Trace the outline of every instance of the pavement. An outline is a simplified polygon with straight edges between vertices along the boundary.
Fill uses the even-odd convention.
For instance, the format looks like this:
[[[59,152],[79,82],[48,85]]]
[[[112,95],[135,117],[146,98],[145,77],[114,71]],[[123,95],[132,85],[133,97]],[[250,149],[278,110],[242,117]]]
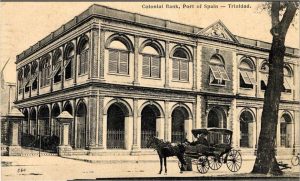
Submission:
[[[177,160],[173,158],[168,159],[168,165],[167,163],[168,173],[166,174],[158,174],[159,168],[159,161],[157,155],[141,155],[139,156],[74,156],[66,158],[55,156],[42,156],[12,157],[2,156],[1,180],[28,180],[32,181],[37,180],[85,180],[89,179],[93,180],[98,179],[103,179],[107,180],[118,179],[124,180],[128,179],[159,180],[174,180],[179,179],[192,180],[197,179],[208,180],[224,180],[228,178],[236,179],[253,178],[253,174],[248,174],[250,173],[254,163],[254,159],[248,158],[243,159],[243,164],[240,170],[235,173],[229,171],[226,165],[223,165],[218,171],[210,170],[205,174],[200,174],[194,164],[193,167],[193,171],[188,171],[181,174],[178,167]],[[277,179],[282,180],[283,178],[299,180],[300,174],[300,165],[286,170],[284,177],[277,177]],[[289,159],[281,160],[285,163],[290,163]],[[272,178],[257,175],[256,178]]]

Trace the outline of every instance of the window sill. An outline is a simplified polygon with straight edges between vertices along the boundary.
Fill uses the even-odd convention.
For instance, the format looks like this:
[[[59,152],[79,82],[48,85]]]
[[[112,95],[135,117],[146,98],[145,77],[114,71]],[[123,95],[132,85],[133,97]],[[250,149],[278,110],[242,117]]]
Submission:
[[[209,85],[211,86],[224,87],[227,85],[225,84],[214,84],[210,83]]]
[[[43,88],[49,87],[51,85],[47,85],[39,87],[42,89]]]
[[[61,81],[53,83],[53,85],[56,85],[61,84]]]
[[[123,76],[130,77],[130,75],[129,74],[115,73],[106,73],[109,75],[119,76]]]
[[[250,88],[240,87],[241,90],[253,90],[253,88]]]
[[[73,79],[72,76],[71,78],[65,79],[65,81],[69,81]]]
[[[141,77],[144,79],[150,79],[157,80],[161,80],[161,78],[151,77]]]
[[[173,79],[172,82],[185,83],[189,83],[189,81],[187,80],[179,80]]]
[[[78,77],[83,77],[89,74],[87,73],[83,73],[85,74],[78,74]]]

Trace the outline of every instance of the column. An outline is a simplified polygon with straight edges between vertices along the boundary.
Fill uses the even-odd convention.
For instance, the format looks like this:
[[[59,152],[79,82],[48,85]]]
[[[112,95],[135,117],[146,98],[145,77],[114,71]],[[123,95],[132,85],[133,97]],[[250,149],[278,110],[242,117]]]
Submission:
[[[125,139],[125,148],[126,150],[130,150],[132,149],[133,137],[133,128],[132,130],[133,124],[133,116],[131,115],[127,116],[129,117],[125,117],[125,131],[124,129],[125,133],[124,137]]]
[[[96,139],[98,118],[97,113],[98,106],[97,105],[97,96],[95,95],[89,97],[88,105],[88,109],[89,117],[88,115],[89,121],[89,128],[90,126],[89,135],[89,148],[91,149],[96,147]]]
[[[201,69],[202,63],[201,58],[202,60],[202,46],[198,43],[197,42],[197,46],[195,50],[194,50],[196,53],[195,57],[196,59],[195,58],[196,63],[195,68],[196,66],[196,71],[195,76],[196,74],[196,81],[195,79],[196,85],[196,90],[200,90],[202,89],[201,85],[202,87],[202,79],[201,75],[202,77],[201,71],[202,73]]]
[[[170,73],[169,68],[169,41],[166,41],[165,54],[165,86],[164,84],[165,88],[168,88],[169,86],[169,71]]]
[[[104,78],[104,54],[105,50],[104,52],[105,46],[104,47],[105,43],[105,30],[101,29],[100,32],[100,59],[99,64],[100,62],[100,68],[99,72],[100,76],[100,80],[102,80],[103,82]]]
[[[202,99],[201,101],[201,96],[199,95],[196,96],[196,101],[194,105],[195,109],[194,107],[194,116],[195,114],[194,124],[192,126],[193,129],[198,128],[204,128],[206,127],[205,120],[206,119],[202,119],[202,114],[201,103]],[[205,116],[204,114],[203,116]]]
[[[93,24],[92,26],[90,42],[90,56],[91,73],[91,77],[93,78],[97,78],[98,76],[98,63],[99,45],[99,28],[98,24]]]
[[[73,67],[72,66],[73,72],[72,72],[73,74],[73,85],[76,85],[77,81],[77,75],[78,77],[77,70],[78,54],[77,50],[77,46],[78,42],[76,38],[75,40],[74,45],[75,56],[74,54],[74,58],[73,62],[74,61],[72,65]]]
[[[48,53],[50,54],[51,59],[49,60],[50,64],[50,68],[51,72],[50,70],[50,76],[52,72],[54,67],[53,64],[53,52]],[[53,87],[54,75],[50,77],[50,92],[53,92]]]
[[[236,104],[236,99],[234,99],[233,101],[232,99],[231,105],[229,109],[230,109],[229,114],[227,121],[228,128],[232,130],[233,132],[232,139],[232,143],[233,147],[238,147],[239,143],[240,136],[239,132],[240,132],[238,121],[239,117],[238,119]]]
[[[197,89],[197,79],[198,81],[197,76],[197,70],[198,72],[197,67],[197,46],[196,46],[194,47],[193,48],[193,84],[192,89],[195,90]]]
[[[135,85],[139,85],[139,59],[138,60],[139,54],[139,36],[135,36],[134,39],[134,80],[133,84]]]
[[[300,153],[300,112],[298,109],[296,112],[295,110],[294,123],[294,149],[295,149],[294,153],[297,154],[295,153]]]
[[[138,142],[140,135],[141,137],[140,133],[140,130],[137,129],[141,126],[139,126],[139,122],[140,120],[138,114],[138,101],[135,97],[133,100],[133,142],[131,155],[134,155],[138,153],[139,151],[140,153],[140,147],[138,143],[140,142]]]
[[[184,130],[186,135],[186,139],[191,142],[192,140],[192,132],[191,134],[192,126],[192,120],[193,122],[192,118],[190,118],[185,120],[184,121]]]
[[[73,130],[73,134],[74,132],[73,139],[73,147],[76,148],[77,144],[77,121],[76,110],[77,108],[76,103],[76,99],[73,99],[72,102],[73,112],[74,120],[73,125],[74,123]]]
[[[164,119],[166,118],[160,117],[156,119],[156,130],[158,134],[157,137],[160,139],[164,139]]]
[[[169,102],[165,101],[164,106],[165,106],[164,108],[165,112],[165,116],[164,120],[165,118],[164,133],[164,137],[166,141],[171,141],[171,137],[170,135],[171,131],[170,126],[171,126],[171,122],[169,114]]]
[[[98,101],[99,105],[98,110],[99,110],[98,115],[98,147],[102,149],[104,148],[104,138],[103,136],[104,128],[106,129],[106,127],[104,127],[103,123],[104,120],[102,119],[104,118],[103,111],[104,98],[103,96],[99,96],[99,103]]]
[[[102,138],[102,142],[103,146],[102,144],[103,149],[106,149],[107,143],[107,114],[105,114],[103,115],[102,130],[102,136],[103,140]]]

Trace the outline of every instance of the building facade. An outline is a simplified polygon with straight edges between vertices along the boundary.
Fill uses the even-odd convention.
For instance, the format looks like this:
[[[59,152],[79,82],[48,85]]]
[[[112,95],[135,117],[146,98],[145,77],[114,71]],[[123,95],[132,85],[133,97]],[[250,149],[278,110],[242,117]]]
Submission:
[[[68,111],[74,118],[70,126],[69,141],[74,153],[100,154],[104,152],[146,153],[146,138],[150,135],[156,135],[161,138],[173,142],[179,142],[186,138],[192,140],[191,128],[219,127],[233,130],[233,146],[249,154],[254,154],[259,136],[264,94],[267,85],[268,67],[267,57],[272,44],[233,35],[220,20],[205,28],[201,28],[114,9],[103,6],[94,5],[34,45],[17,56],[17,87],[15,104],[21,109],[25,119],[22,124],[22,132],[31,135],[60,135],[56,117],[63,111]],[[277,154],[291,154],[300,149],[299,123],[300,119],[299,96],[299,50],[287,47],[286,51],[284,73],[284,83],[278,121]]]

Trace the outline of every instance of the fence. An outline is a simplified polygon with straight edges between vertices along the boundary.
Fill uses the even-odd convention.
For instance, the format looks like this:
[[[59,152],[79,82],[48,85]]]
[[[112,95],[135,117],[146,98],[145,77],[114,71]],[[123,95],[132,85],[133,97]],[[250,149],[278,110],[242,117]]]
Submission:
[[[40,140],[41,142],[41,149],[46,150],[52,152],[57,152],[57,147],[59,144],[59,139],[58,137],[54,135],[52,136],[46,135],[42,135],[41,138],[38,136],[28,134],[24,133],[22,133],[21,142],[21,146],[37,148],[39,148]]]
[[[184,132],[180,131],[176,132],[172,132],[171,142],[174,143],[180,143],[184,142],[184,141],[186,138],[186,136]]]
[[[142,130],[141,133],[141,148],[147,148],[147,142],[149,137],[156,136],[158,135],[158,133],[154,131],[144,130]]]
[[[107,130],[107,148],[110,149],[123,149],[124,147],[124,131],[122,130]]]

